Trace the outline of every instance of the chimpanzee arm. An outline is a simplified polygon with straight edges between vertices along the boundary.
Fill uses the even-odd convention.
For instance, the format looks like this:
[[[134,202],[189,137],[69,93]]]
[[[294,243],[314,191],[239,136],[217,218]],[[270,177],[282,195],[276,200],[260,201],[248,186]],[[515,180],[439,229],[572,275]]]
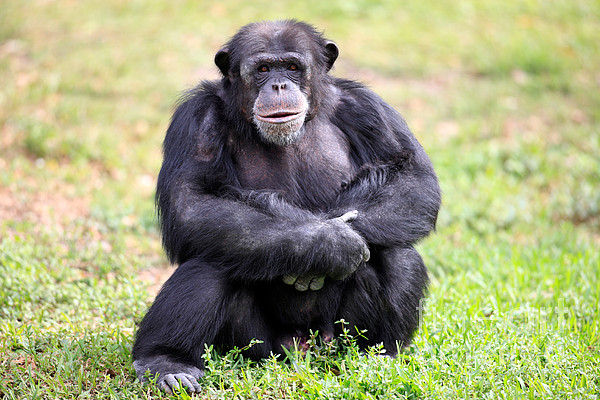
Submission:
[[[400,115],[373,93],[357,85],[351,88],[352,96],[348,96],[338,109],[338,119],[337,124],[346,134],[354,150],[353,158],[361,169],[354,180],[341,192],[331,215],[337,215],[349,210],[358,210],[358,216],[352,225],[365,239],[369,245],[411,245],[429,234],[435,227],[441,200],[440,188],[432,165],[426,153],[413,135]],[[356,113],[356,122],[351,125],[344,121],[353,121]],[[349,82],[340,83],[350,86]]]
[[[316,215],[289,205],[274,194],[235,192],[235,182],[227,174],[228,169],[233,168],[224,148],[223,137],[214,131],[219,129],[210,98],[195,96],[180,105],[175,113],[164,142],[164,160],[157,186],[157,201],[165,249],[172,262],[182,263],[188,259],[198,257],[227,269],[228,277],[245,281],[270,280],[289,274],[295,275],[309,273],[319,276],[343,276],[363,261],[368,250],[363,238],[343,220]]]
[[[389,165],[367,168],[340,196],[338,202],[338,209],[335,214],[352,209],[358,210],[358,215],[352,225],[365,239],[370,244],[386,246],[397,245],[412,245],[422,238],[427,236],[435,227],[440,201],[440,194],[436,178],[432,171],[413,162],[409,165],[405,165],[399,170],[394,170],[398,167]]]

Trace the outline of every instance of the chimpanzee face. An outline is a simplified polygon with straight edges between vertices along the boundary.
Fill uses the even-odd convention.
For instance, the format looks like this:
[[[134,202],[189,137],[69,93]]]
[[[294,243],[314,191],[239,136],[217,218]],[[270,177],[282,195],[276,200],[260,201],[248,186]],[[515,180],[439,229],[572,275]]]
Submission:
[[[256,94],[252,109],[252,119],[264,140],[277,145],[286,145],[294,142],[302,135],[303,127],[309,108],[309,103],[307,94],[303,92],[303,84],[306,80],[309,69],[302,55],[294,52],[289,52],[281,54],[261,54],[251,57],[242,64],[241,77],[247,89]]]
[[[314,88],[320,84],[320,77],[330,70],[338,55],[338,48],[333,42],[325,40],[317,41],[314,36],[304,30],[285,24],[251,25],[233,38],[228,45],[216,54],[215,62],[223,74],[236,89],[239,96],[241,111],[245,118],[256,126],[262,139],[268,143],[280,146],[288,145],[296,141],[303,135],[305,122],[311,119],[318,105],[311,101]]]

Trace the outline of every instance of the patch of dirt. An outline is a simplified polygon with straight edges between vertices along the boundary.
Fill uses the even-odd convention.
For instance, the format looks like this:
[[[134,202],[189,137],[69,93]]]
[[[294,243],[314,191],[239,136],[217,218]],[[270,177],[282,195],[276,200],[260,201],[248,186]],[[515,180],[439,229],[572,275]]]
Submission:
[[[71,241],[83,252],[87,247],[99,245],[107,252],[114,251],[109,242],[96,224],[88,224],[84,222],[92,218],[90,214],[91,194],[81,190],[76,182],[66,182],[58,173],[47,178],[35,175],[35,168],[24,170],[13,165],[5,159],[0,158],[0,169],[7,170],[10,177],[7,185],[0,185],[0,240],[4,236],[12,237],[22,235],[35,237],[41,234],[50,233],[60,241]],[[149,284],[148,291],[149,299],[153,299],[176,268],[163,261],[165,257],[157,243],[155,254],[148,255],[150,268],[139,270],[138,275],[140,280]],[[102,186],[102,180],[107,179],[99,165],[86,172],[85,185],[91,188]],[[41,169],[48,168],[58,171],[71,167],[67,161],[46,163],[42,160],[31,160],[32,164],[36,165]],[[134,233],[126,237],[128,254],[134,254],[140,250]],[[74,259],[69,264],[74,268],[80,268],[83,275],[91,266]],[[153,180],[146,176],[142,176],[146,180]],[[131,224],[136,223],[133,216]],[[66,244],[63,251],[68,252]]]
[[[0,227],[6,223],[12,222],[16,223],[27,222],[32,223],[32,233],[38,233],[45,229],[60,232],[64,232],[69,225],[78,219],[89,217],[89,206],[90,200],[89,196],[78,196],[74,185],[59,181],[40,182],[34,177],[24,176],[20,171],[16,171],[11,178],[11,183],[6,186],[0,186]],[[10,235],[18,233],[11,229],[8,223],[6,229]],[[0,169],[7,163],[0,158]],[[43,183],[44,187],[40,187]]]
[[[147,289],[150,299],[153,300],[156,296],[162,286],[175,270],[177,266],[170,266],[164,265],[138,271],[138,275],[139,279],[150,284],[150,285]]]
[[[89,214],[88,201],[82,198],[70,198],[57,193],[47,192],[25,193],[14,193],[10,189],[0,188],[0,220],[5,221],[13,220],[11,221],[30,222],[39,227],[48,227],[54,225],[67,225],[71,222],[79,218],[85,217]]]

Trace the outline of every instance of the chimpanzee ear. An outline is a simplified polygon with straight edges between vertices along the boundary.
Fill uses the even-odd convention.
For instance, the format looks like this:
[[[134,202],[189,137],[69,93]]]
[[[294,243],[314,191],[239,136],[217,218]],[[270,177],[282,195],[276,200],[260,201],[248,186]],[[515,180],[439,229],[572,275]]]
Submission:
[[[336,44],[332,41],[327,41],[324,48],[324,52],[326,56],[327,64],[327,73],[333,66],[333,65],[338,57],[339,53],[339,50]]]
[[[228,49],[227,48],[223,48],[217,52],[215,56],[214,61],[217,66],[220,70],[223,75],[224,76],[228,76],[228,75],[230,68],[230,54]]]

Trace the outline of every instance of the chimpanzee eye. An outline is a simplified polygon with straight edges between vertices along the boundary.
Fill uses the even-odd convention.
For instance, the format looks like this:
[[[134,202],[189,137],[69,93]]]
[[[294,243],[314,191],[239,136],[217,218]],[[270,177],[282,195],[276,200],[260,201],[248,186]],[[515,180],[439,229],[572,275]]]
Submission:
[[[289,70],[294,71],[298,70],[298,66],[295,64],[290,64],[288,67]]]
[[[269,71],[269,67],[266,65],[262,65],[258,67],[258,72],[267,72]]]

